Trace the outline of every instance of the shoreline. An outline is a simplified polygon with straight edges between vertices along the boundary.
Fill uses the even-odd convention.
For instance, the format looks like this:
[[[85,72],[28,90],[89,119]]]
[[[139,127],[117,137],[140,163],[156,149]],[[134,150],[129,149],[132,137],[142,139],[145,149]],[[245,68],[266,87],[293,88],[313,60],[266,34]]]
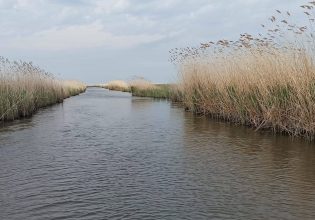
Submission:
[[[64,101],[65,100],[70,98],[73,97],[77,96],[86,92],[86,89],[79,91],[76,93],[71,94],[66,96],[61,99],[60,99],[55,102],[49,103],[46,105],[39,106],[33,109],[32,110],[32,111],[27,113],[27,114],[16,115],[14,118],[10,119],[2,119],[6,117],[2,116],[2,118],[0,118],[0,125],[2,125],[19,120],[27,119],[32,117],[34,115],[41,109],[42,109],[53,106],[57,104],[62,104]]]
[[[182,91],[177,91],[173,92],[170,89],[167,97],[162,97],[151,93],[145,90],[140,92],[133,93],[132,90],[129,92],[132,96],[139,97],[146,97],[156,99],[165,99],[171,101],[175,103],[181,103],[183,109],[188,112],[191,112],[196,115],[204,116],[210,120],[214,120],[219,121],[226,123],[249,128],[257,132],[260,131],[265,133],[269,133],[275,135],[284,136],[288,136],[292,138],[296,138],[301,139],[308,141],[314,141],[314,137],[312,135],[308,135],[307,132],[300,131],[299,135],[293,134],[276,126],[274,127],[266,125],[263,121],[257,124],[252,123],[250,119],[241,120],[237,117],[226,116],[219,112],[214,112],[208,111],[204,108],[205,106],[203,101],[196,99],[194,103],[190,105],[184,98],[186,93]],[[109,89],[107,90],[114,91],[119,91],[121,90]],[[98,88],[104,88],[103,86]]]

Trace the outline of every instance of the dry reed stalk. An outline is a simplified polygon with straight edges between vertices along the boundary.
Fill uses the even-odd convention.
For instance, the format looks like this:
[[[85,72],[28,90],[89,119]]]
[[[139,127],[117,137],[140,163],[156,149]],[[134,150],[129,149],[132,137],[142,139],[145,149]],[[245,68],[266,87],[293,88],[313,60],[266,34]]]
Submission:
[[[65,83],[56,79],[50,74],[30,63],[22,62],[12,62],[4,58],[0,58],[0,121],[7,121],[29,116],[33,114],[38,108],[61,102],[66,98],[84,91],[85,89],[85,85],[77,83]]]
[[[114,80],[112,81],[111,81],[103,85],[102,87],[106,88],[106,89],[118,91],[128,92],[130,91],[130,87],[128,83],[124,81],[120,80]]]
[[[288,22],[291,13],[282,13],[279,9],[277,12],[281,18],[274,16],[270,17],[271,25],[266,34],[260,34],[256,37],[246,33],[241,35],[240,39],[236,41],[221,40],[215,42],[202,43],[199,48],[176,48],[171,51],[171,61],[178,63],[180,68],[180,80],[179,84],[183,101],[187,108],[194,112],[254,127],[258,129],[270,129],[276,132],[286,133],[295,136],[303,136],[309,139],[315,139],[315,68],[314,57],[315,39],[313,35],[313,26],[311,13],[306,12],[307,20],[312,22],[307,26],[299,26]],[[310,4],[303,7],[308,10],[314,9]],[[266,25],[261,25],[266,29]]]
[[[141,90],[155,89],[156,87],[157,86],[151,83],[151,82],[144,79],[137,79],[135,80],[131,80],[133,81],[129,82],[130,87],[131,87]]]

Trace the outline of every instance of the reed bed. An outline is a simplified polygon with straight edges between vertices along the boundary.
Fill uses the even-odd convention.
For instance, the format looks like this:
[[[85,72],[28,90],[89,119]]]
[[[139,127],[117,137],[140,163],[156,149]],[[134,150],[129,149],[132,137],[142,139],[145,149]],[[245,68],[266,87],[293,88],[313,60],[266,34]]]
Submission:
[[[74,81],[61,81],[54,78],[52,74],[46,72],[38,67],[34,66],[32,63],[22,62],[12,62],[7,59],[1,57],[0,60],[0,122],[12,120],[30,116],[39,108],[62,102],[67,97],[78,94],[85,91],[85,84]]]
[[[154,84],[149,81],[142,78],[138,79],[132,80],[128,82],[127,82],[120,80],[116,80],[108,82],[109,83],[98,85],[101,87],[111,90],[117,91],[128,92],[132,93],[133,96],[145,97],[160,98],[170,98],[171,95],[174,87],[168,84]]]
[[[87,87],[85,84],[79,81],[75,80],[63,80],[65,81],[61,81],[61,83],[64,89],[64,93],[66,98],[73,96],[75,96],[85,91]]]
[[[174,101],[178,101],[176,91],[176,86],[171,84],[151,84],[151,86],[149,87],[143,87],[135,85],[136,86],[131,86],[131,92],[133,96],[143,97],[147,97],[163,99],[170,99]]]
[[[186,108],[198,114],[202,114],[232,122],[250,126],[256,129],[266,129],[295,136],[301,136],[311,140],[315,140],[315,81],[314,46],[313,26],[315,19],[312,12],[315,2],[311,2],[300,7],[304,10],[306,25],[298,25],[288,21],[294,19],[290,12],[277,10],[275,15],[271,17],[268,25],[264,24],[261,25],[265,31],[257,36],[246,33],[241,35],[239,39],[235,41],[226,40],[212,41],[203,43],[198,47],[176,48],[171,51],[171,61],[179,65],[180,72],[179,77],[179,85],[182,100]]]
[[[165,99],[168,98],[169,98],[170,90],[169,86],[165,84],[166,85],[154,85],[153,87],[144,89],[143,88],[135,87],[131,87],[131,92],[133,96],[144,97],[161,98]]]
[[[111,81],[105,84],[101,85],[101,87],[111,90],[118,91],[126,92],[130,92],[130,87],[128,83],[122,80],[115,80]]]
[[[169,96],[169,89],[168,85],[160,85],[154,84],[149,81],[142,79],[136,79],[138,80],[134,80],[129,83],[131,90],[131,92],[133,96],[144,97],[163,98],[168,98]]]

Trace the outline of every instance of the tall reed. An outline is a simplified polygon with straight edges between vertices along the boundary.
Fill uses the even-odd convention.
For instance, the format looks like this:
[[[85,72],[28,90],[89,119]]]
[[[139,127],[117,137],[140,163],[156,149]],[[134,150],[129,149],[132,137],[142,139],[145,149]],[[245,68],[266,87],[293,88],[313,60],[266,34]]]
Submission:
[[[315,39],[313,35],[315,17],[311,16],[315,1],[301,7],[305,10],[306,20],[310,25],[299,25],[288,22],[292,19],[291,13],[277,10],[277,16],[271,16],[269,25],[262,25],[266,33],[255,36],[245,33],[237,41],[221,40],[214,42],[203,43],[198,47],[176,48],[171,51],[171,60],[179,64],[180,72],[179,86],[181,90],[183,102],[187,108],[196,113],[203,114],[237,123],[251,126],[257,129],[270,129],[275,132],[287,133],[293,136],[301,136],[311,139],[315,139],[315,70],[314,57]]]
[[[148,81],[142,79],[140,80],[135,80],[130,82],[131,88],[131,92],[133,96],[143,97],[147,97],[163,99],[171,99],[175,90],[175,85],[167,84],[154,84]]]
[[[130,92],[130,87],[128,83],[122,80],[115,80],[111,81],[105,84],[101,85],[101,87],[111,90],[118,91],[126,92]]]
[[[85,91],[87,86],[83,83],[79,81],[75,80],[63,80],[65,81],[61,81],[62,87],[63,87],[64,95],[66,98],[77,95]]]
[[[174,97],[174,101],[175,99],[175,94],[173,90],[175,91],[175,85],[165,84],[154,84],[147,80],[141,77],[127,82],[119,80],[115,80],[99,86],[110,90],[120,91],[133,93],[131,94],[134,96],[144,97],[161,98],[169,98]]]
[[[31,116],[38,108],[61,102],[68,97],[85,91],[85,85],[78,82],[66,82],[55,79],[53,75],[33,65],[32,63],[11,61],[2,57],[0,59],[0,122],[17,119],[23,117]]]

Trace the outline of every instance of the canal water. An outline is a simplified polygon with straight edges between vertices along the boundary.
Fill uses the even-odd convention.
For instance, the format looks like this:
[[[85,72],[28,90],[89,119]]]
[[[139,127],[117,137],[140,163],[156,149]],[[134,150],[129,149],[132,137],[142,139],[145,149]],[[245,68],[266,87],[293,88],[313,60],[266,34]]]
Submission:
[[[112,92],[97,88],[89,88],[86,93],[68,99],[63,103],[40,110],[34,117],[9,124],[0,128],[0,220],[81,219],[265,219],[315,219],[315,145],[299,140],[293,140],[288,137],[256,132],[250,129],[195,116],[185,111],[179,106],[166,101],[132,97],[128,93]]]

